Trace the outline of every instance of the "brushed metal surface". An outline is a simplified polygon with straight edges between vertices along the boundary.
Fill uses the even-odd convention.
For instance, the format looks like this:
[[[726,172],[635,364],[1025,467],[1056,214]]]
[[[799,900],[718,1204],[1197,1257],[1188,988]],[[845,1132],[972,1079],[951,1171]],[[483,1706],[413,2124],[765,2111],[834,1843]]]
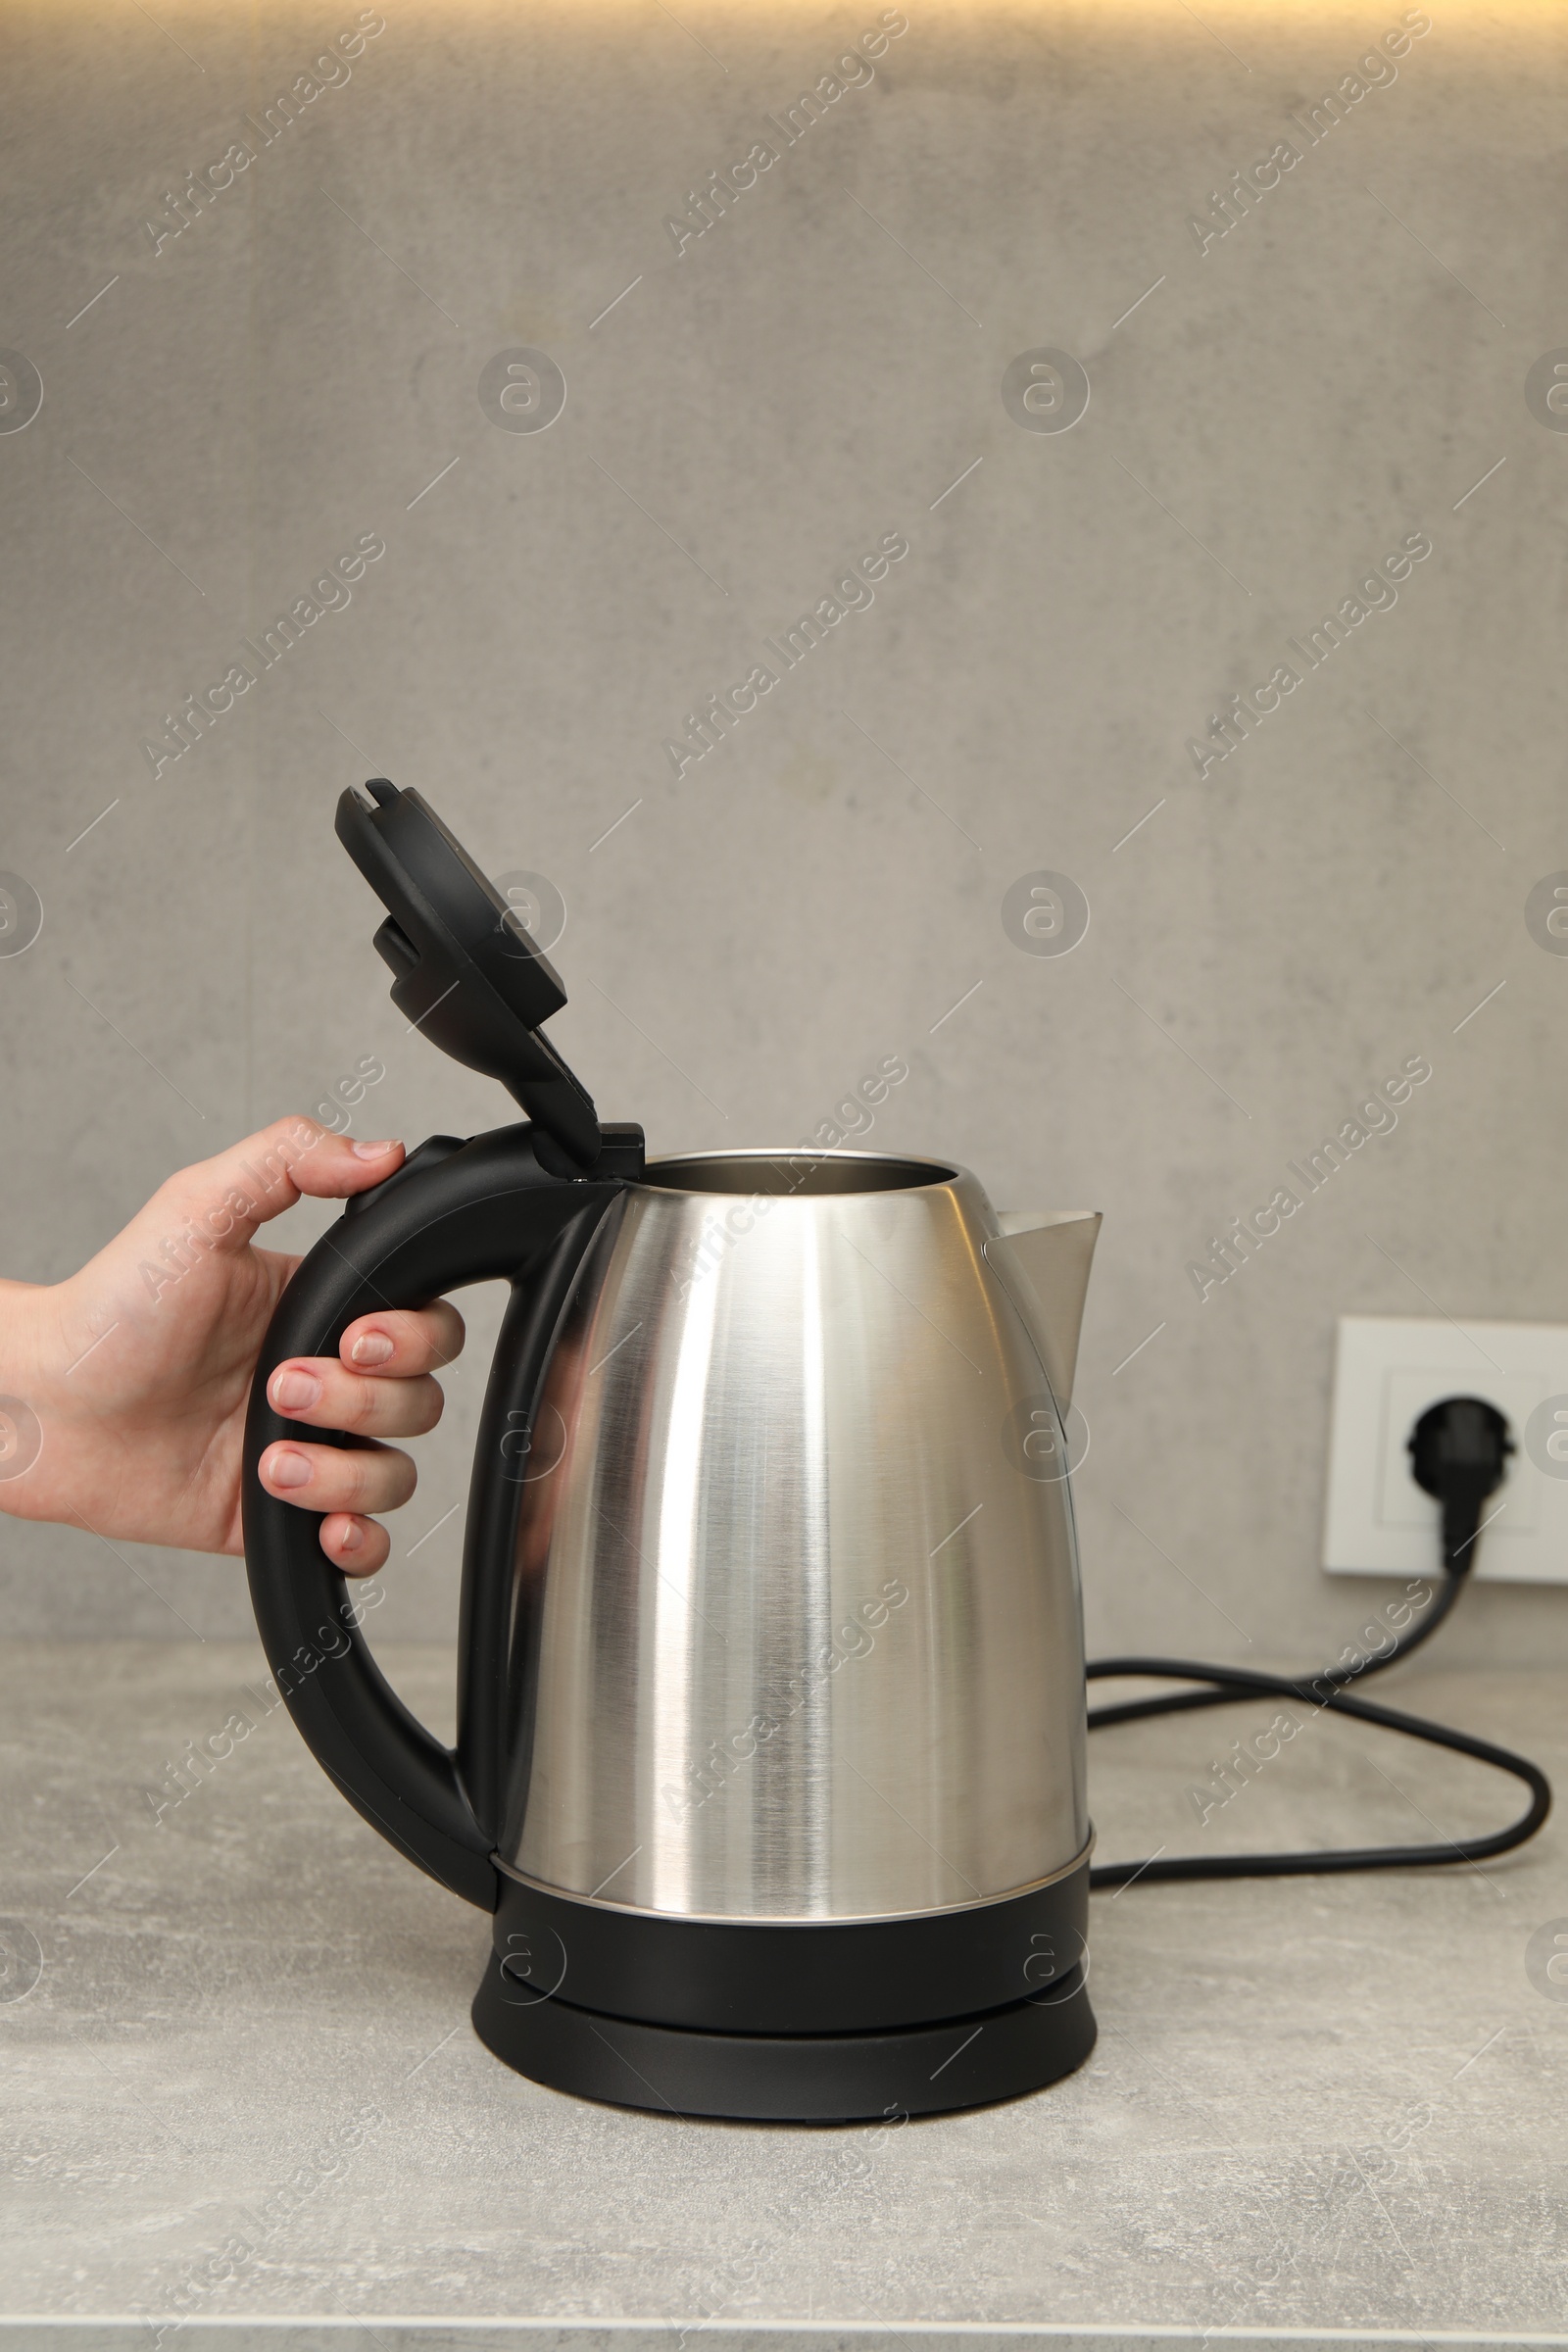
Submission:
[[[844,1153],[710,1153],[653,1164],[611,1212],[583,1268],[545,1387],[517,1544],[507,1811],[500,1859],[539,1885],[626,1906],[726,1919],[882,1917],[992,1899],[1070,1865],[1088,1840],[1081,1614],[1070,1496],[1033,1291],[1004,1282],[986,1258],[1000,1222],[973,1175],[938,1163]]]
[[[1029,1886],[1008,1889],[1004,1897],[967,1898],[959,1903],[923,1907],[918,1915],[923,1918],[946,1916],[994,1907],[997,1902],[1035,1894],[1065,1880],[1091,1860],[1097,1840],[1092,1827],[1082,1850],[1069,1861]],[[893,1914],[831,1915],[834,1925],[857,1926],[892,1925],[910,1916],[906,1909]],[[540,1893],[560,1894],[561,1888],[549,1886],[497,1856],[497,1866],[507,1879]],[[747,1925],[771,1926],[800,1924],[802,1913],[744,1913]],[[646,1916],[649,1906],[614,1902],[609,1892],[592,1897],[596,1910]],[[733,1925],[735,1915],[692,1911],[679,1914],[685,1923]],[[1046,1962],[1039,1964],[1044,1975]]]

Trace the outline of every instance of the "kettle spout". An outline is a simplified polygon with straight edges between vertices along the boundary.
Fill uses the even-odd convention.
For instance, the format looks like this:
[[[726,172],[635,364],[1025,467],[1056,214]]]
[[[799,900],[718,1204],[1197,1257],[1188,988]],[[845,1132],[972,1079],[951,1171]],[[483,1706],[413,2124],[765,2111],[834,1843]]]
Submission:
[[[1074,1211],[1037,1212],[1000,1212],[1001,1235],[985,1242],[984,1251],[1037,1343],[1053,1393],[1063,1415],[1070,1405],[1082,1319],[1094,1250],[1102,1221],[1102,1212]]]

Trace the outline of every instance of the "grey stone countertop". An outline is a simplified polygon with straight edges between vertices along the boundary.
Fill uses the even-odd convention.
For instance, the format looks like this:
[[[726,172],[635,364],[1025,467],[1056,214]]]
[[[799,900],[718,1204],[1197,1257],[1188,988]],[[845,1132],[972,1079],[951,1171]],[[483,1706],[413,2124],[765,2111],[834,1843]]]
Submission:
[[[1078,2075],[1031,2098],[881,2132],[720,2125],[614,2110],[545,2090],[504,2069],[473,2037],[466,2013],[487,1950],[486,1921],[404,1863],[340,1799],[262,1690],[260,1653],[249,1644],[15,1643],[1,1662],[6,1787],[0,1981],[5,2173],[0,2345],[99,2352],[179,2343],[185,2352],[436,2352],[436,2347],[677,2347],[697,2329],[736,2346],[1036,2337],[1045,2345],[1568,2342],[1563,2167],[1568,2147],[1568,1985],[1554,1987],[1542,1957],[1568,1917],[1562,1814],[1521,1854],[1480,1869],[1130,1888],[1093,1898],[1093,1991],[1101,2041]],[[1229,1741],[1263,1728],[1264,1706],[1097,1734],[1091,1773],[1101,1856],[1472,1834],[1519,1811],[1517,1784],[1392,1735],[1319,1717],[1201,1827],[1188,1792]],[[1395,1700],[1519,1745],[1561,1780],[1567,1752],[1559,1677],[1400,1671]],[[410,1702],[438,1728],[450,1714],[450,1653],[408,1647],[385,1661]],[[171,1764],[239,1715],[251,1726],[186,1798],[153,1817]]]

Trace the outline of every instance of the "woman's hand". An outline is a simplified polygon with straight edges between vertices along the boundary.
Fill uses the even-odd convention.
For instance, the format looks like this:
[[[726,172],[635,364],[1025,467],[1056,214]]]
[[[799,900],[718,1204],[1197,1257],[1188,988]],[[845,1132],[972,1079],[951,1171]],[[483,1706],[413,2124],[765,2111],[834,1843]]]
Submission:
[[[387,1178],[403,1161],[402,1144],[351,1142],[303,1117],[285,1119],[214,1158],[173,1175],[111,1244],[76,1274],[55,1286],[0,1285],[0,1509],[19,1517],[79,1524],[103,1537],[234,1554],[242,1550],[239,1482],[243,1430],[254,1366],[269,1321],[298,1258],[254,1247],[257,1229],[304,1196],[342,1200]],[[415,1492],[415,1464],[384,1440],[424,1433],[438,1422],[444,1400],[433,1375],[461,1351],[465,1328],[455,1308],[443,1300],[421,1309],[365,1315],[346,1329],[336,1358],[289,1359],[271,1374],[269,1401],[293,1420],[366,1441],[352,1449],[281,1440],[263,1452],[259,1471],[270,1494],[321,1515],[320,1541],[327,1557],[349,1575],[370,1575],[387,1559],[389,1539],[370,1514],[399,1507]]]

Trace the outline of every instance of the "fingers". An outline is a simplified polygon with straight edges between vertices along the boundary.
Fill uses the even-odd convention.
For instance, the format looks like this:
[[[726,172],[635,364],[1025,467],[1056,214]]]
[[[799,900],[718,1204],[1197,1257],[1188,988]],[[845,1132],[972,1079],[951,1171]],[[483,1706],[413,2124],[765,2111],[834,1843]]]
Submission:
[[[390,1540],[385,1530],[372,1520],[352,1514],[330,1513],[321,1520],[318,1540],[327,1558],[348,1577],[372,1576],[385,1562],[390,1552]]]
[[[259,1462],[260,1483],[275,1497],[314,1512],[359,1517],[398,1508],[412,1496],[417,1480],[415,1464],[408,1455],[394,1448],[368,1446],[345,1449],[287,1439],[266,1447]]]
[[[344,1365],[382,1379],[403,1379],[441,1370],[461,1353],[466,1335],[462,1316],[449,1301],[441,1300],[419,1310],[392,1310],[360,1318],[346,1328],[338,1352]]]
[[[438,1383],[427,1374],[386,1380],[351,1370],[334,1358],[288,1358],[269,1378],[267,1395],[273,1409],[293,1421],[371,1439],[420,1435],[436,1427],[445,1402]]]
[[[338,1358],[291,1358],[276,1367],[267,1386],[272,1409],[305,1426],[348,1432],[366,1442],[353,1449],[317,1446],[290,1437],[265,1449],[258,1469],[264,1487],[283,1500],[322,1514],[318,1537],[324,1555],[347,1576],[371,1576],[389,1557],[390,1538],[368,1513],[398,1508],[415,1491],[416,1471],[408,1456],[375,1441],[423,1434],[439,1421],[445,1399],[431,1372],[453,1361],[465,1343],[463,1317],[447,1300],[416,1310],[390,1310],[356,1321],[343,1335]]]

